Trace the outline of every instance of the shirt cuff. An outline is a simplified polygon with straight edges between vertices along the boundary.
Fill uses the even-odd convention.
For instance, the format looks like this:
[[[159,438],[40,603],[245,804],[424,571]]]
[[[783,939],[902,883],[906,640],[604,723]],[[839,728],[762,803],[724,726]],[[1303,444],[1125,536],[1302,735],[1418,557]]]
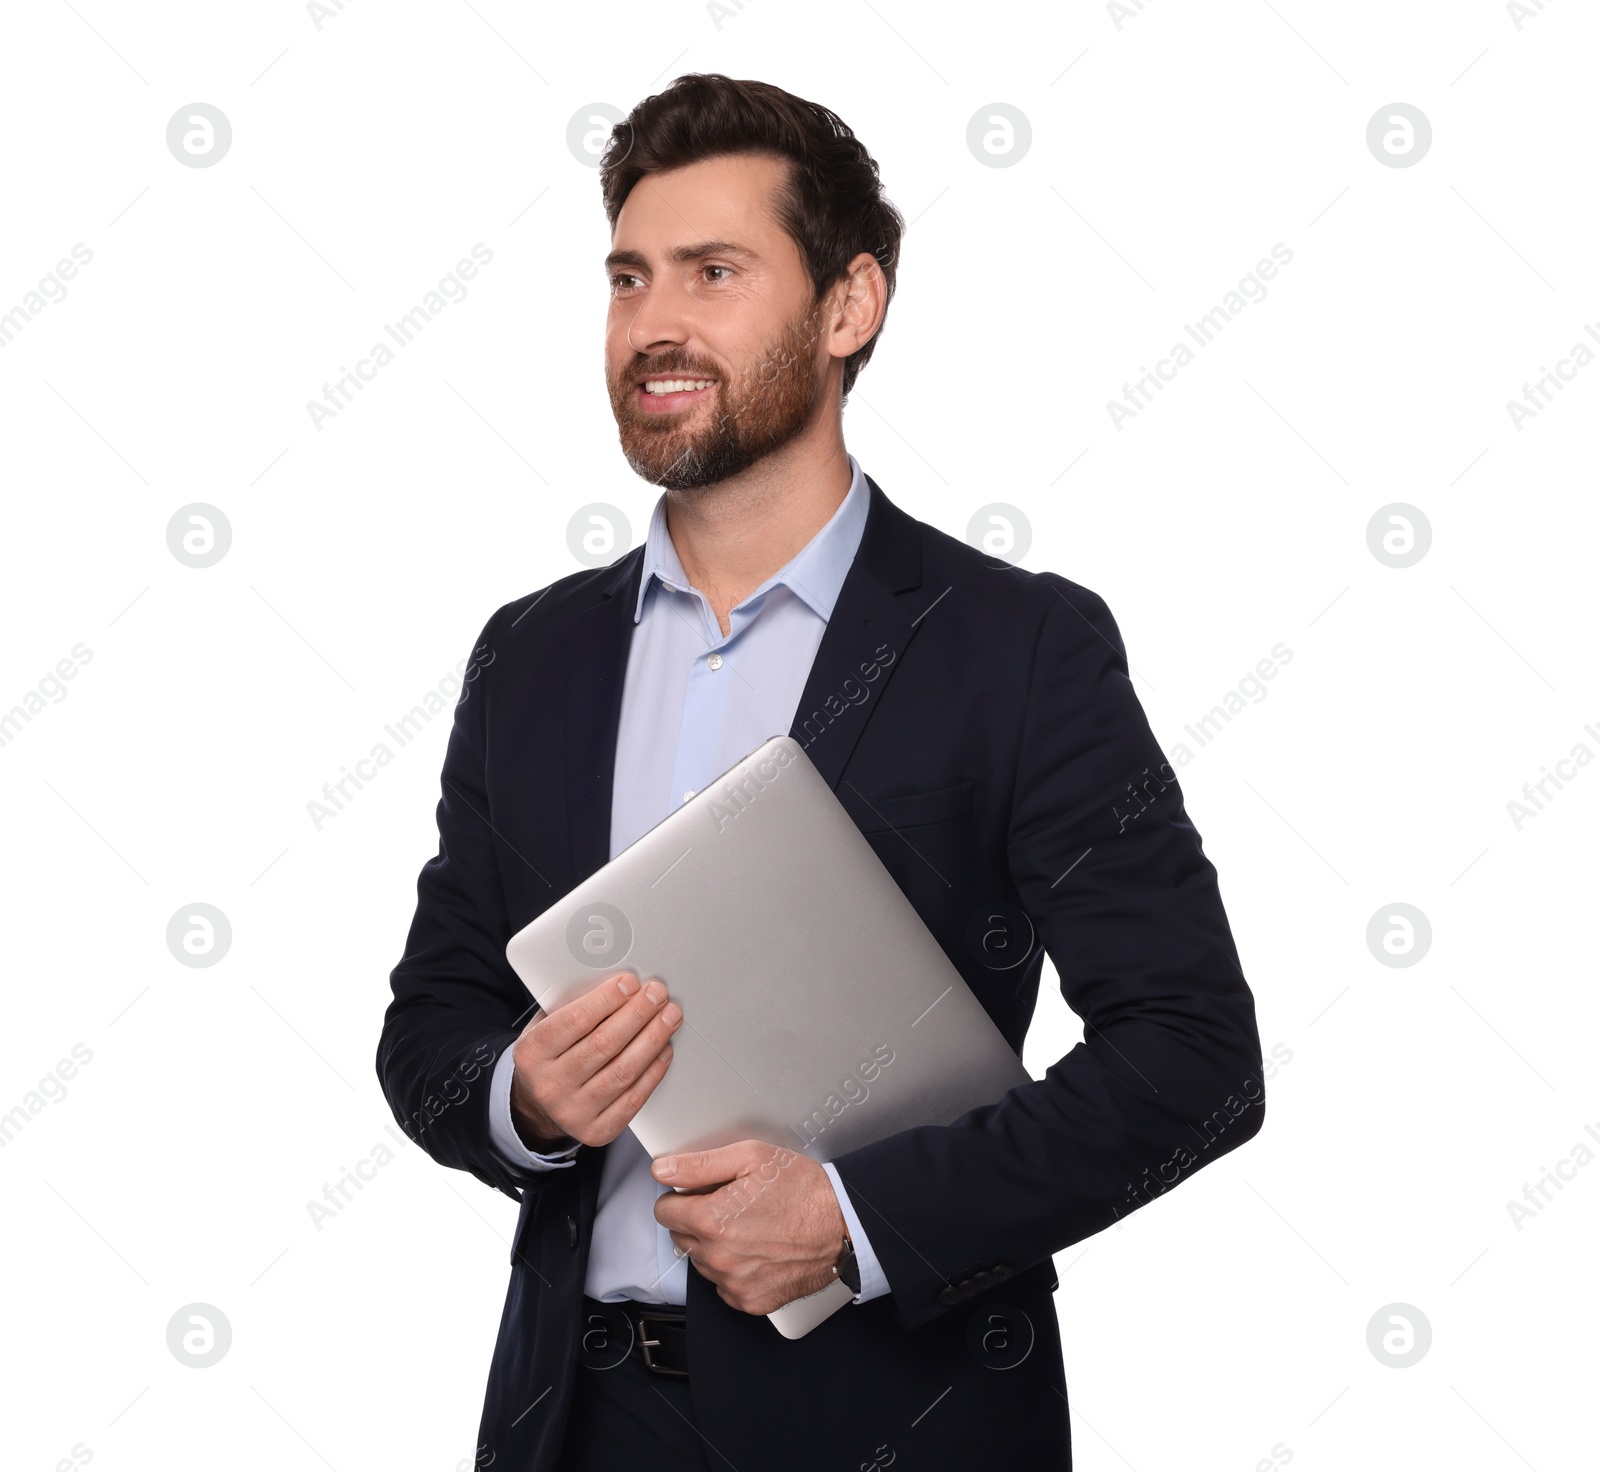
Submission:
[[[847,1192],[835,1167],[830,1163],[822,1165],[835,1191],[853,1248],[860,1274],[861,1290],[853,1299],[854,1303],[862,1303],[889,1293],[890,1289],[881,1266],[873,1250]]]
[[[581,1147],[577,1143],[565,1150],[546,1155],[530,1150],[518,1134],[513,1123],[510,1104],[514,1072],[514,1052],[508,1047],[497,1061],[490,1083],[489,1124],[491,1142],[497,1154],[510,1165],[533,1170],[546,1170],[572,1166],[576,1151]]]

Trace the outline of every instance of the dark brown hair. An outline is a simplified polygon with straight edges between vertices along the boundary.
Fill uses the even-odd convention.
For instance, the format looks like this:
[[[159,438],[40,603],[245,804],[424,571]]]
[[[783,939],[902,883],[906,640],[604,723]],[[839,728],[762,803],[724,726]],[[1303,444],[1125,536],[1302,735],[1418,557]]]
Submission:
[[[788,178],[777,199],[778,223],[796,242],[811,274],[815,300],[845,275],[848,264],[859,252],[870,252],[881,266],[891,302],[905,220],[883,192],[877,165],[846,123],[831,111],[770,84],[711,73],[690,73],[677,78],[668,88],[643,100],[612,130],[600,162],[600,179],[606,214],[613,231],[628,193],[645,173],[678,168],[713,157],[753,153],[774,155],[789,162]],[[846,360],[841,391],[846,397],[881,334],[881,330]]]

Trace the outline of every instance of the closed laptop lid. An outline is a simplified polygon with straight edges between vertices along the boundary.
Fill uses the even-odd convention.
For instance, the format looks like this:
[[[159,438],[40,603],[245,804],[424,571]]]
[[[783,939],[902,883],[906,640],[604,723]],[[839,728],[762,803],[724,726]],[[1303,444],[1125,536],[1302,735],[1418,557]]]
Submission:
[[[620,970],[661,979],[683,1011],[671,1066],[631,1126],[651,1155],[712,1148],[750,1137],[794,1148],[822,1162],[916,1124],[946,1124],[1029,1080],[1029,1075],[798,742],[781,734],[762,744],[516,934],[507,945],[507,959],[545,1011],[553,1011]]]

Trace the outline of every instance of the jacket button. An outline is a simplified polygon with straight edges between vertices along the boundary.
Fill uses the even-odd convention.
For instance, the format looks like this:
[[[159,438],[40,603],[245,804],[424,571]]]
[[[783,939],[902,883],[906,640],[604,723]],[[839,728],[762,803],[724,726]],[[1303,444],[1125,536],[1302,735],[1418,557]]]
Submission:
[[[958,1286],[961,1297],[965,1298],[973,1296],[980,1289],[971,1277],[961,1280]]]
[[[1011,1267],[1006,1264],[997,1264],[991,1271],[991,1283],[997,1283],[1004,1282],[1014,1275]]]
[[[954,1286],[947,1286],[938,1293],[938,1301],[945,1306],[952,1306],[959,1302],[962,1296],[959,1290]]]
[[[995,1279],[991,1270],[982,1270],[973,1275],[974,1292],[980,1292],[987,1289]]]
[[[567,1222],[569,1247],[576,1248],[578,1237],[578,1232],[576,1220],[573,1216],[567,1215]]]

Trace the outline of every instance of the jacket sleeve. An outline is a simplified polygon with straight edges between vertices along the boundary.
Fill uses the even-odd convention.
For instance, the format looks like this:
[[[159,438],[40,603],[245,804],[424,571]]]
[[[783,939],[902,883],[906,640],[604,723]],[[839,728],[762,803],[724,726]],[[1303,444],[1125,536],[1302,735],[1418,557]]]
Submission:
[[[1036,1080],[947,1126],[917,1127],[847,1154],[834,1161],[880,1256],[901,1322],[912,1328],[1101,1229],[1257,1133],[1265,1111],[1253,998],[1242,973],[1212,868],[1132,687],[1120,634],[1104,602],[1087,590],[1048,572],[1040,576],[1050,593],[1032,654],[1007,835],[1008,866],[1020,900],[1060,977],[1062,995],[1084,1025],[1084,1039]]]
[[[503,953],[512,931],[504,903],[485,777],[487,707],[493,696],[493,655],[498,612],[486,625],[463,680],[443,767],[437,817],[439,849],[419,873],[417,905],[402,958],[390,976],[392,999],[385,1013],[376,1059],[378,1078],[395,1117],[407,1134],[442,1165],[462,1169],[520,1201],[520,1188],[540,1189],[564,1173],[515,1167],[492,1148],[489,1110],[491,1081],[498,1058],[513,1045],[536,1006]]]

